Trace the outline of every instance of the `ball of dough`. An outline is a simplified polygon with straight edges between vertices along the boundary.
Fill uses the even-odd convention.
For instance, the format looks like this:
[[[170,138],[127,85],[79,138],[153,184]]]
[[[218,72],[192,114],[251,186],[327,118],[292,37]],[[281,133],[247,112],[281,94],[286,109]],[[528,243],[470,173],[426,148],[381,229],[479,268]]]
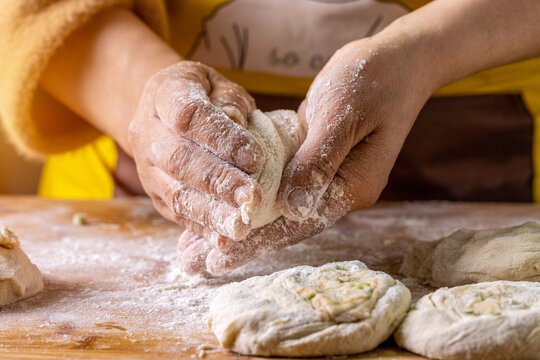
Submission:
[[[364,264],[358,261],[330,263],[319,267],[301,266],[277,272],[267,276],[253,277],[238,283],[232,283],[221,288],[211,303],[208,324],[223,346],[239,353],[251,355],[298,357],[355,354],[373,349],[390,336],[405,315],[410,305],[411,297],[409,290],[402,284],[383,272],[369,270]]]
[[[540,284],[531,282],[495,281],[449,288],[442,288],[420,299],[406,317],[394,335],[397,344],[405,349],[430,358],[463,360],[470,359],[480,360],[513,359],[538,359],[540,352]]]
[[[459,230],[447,237],[433,243],[420,243],[413,247],[412,251],[405,257],[400,273],[406,276],[416,277],[430,280],[435,286],[454,286],[483,281],[507,280],[518,281],[540,281],[540,224],[533,222],[527,222],[518,226],[498,229],[482,230],[478,231],[465,229]]]
[[[248,214],[248,210],[244,206],[242,212],[245,223],[251,222],[251,228],[254,229],[272,222],[282,215],[276,204],[276,199],[280,184],[283,171],[285,167],[292,158],[300,146],[304,138],[304,131],[298,121],[296,112],[289,110],[278,110],[264,113],[258,109],[248,114],[248,129],[260,144],[265,156],[265,162],[262,168],[252,176],[260,185],[262,192],[262,199],[260,207],[252,214]]]
[[[43,289],[43,283],[42,276],[38,268],[31,262],[21,248],[16,235],[0,223],[0,306],[9,304],[16,301],[35,295]]]

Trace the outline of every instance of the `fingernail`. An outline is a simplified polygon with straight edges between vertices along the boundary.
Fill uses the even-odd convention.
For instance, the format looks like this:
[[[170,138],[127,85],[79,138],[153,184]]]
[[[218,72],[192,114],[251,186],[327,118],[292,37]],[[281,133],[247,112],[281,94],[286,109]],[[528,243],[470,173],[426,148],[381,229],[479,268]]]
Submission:
[[[225,237],[218,234],[216,234],[215,241],[215,242],[217,249],[223,252],[225,252],[231,247],[232,241],[229,239]]]
[[[235,215],[231,215],[224,219],[224,223],[223,224],[228,237],[232,238],[232,239],[236,238],[236,235],[238,231],[238,226],[239,221],[237,221],[237,216]]]
[[[292,213],[300,219],[306,219],[310,213],[311,208],[309,198],[309,194],[304,190],[300,188],[294,188],[289,194],[287,198],[287,205]]]
[[[246,236],[249,231],[249,229],[243,221],[241,214],[233,214],[224,219],[223,223],[224,231],[223,235],[229,238],[234,241],[242,240]]]
[[[244,185],[240,186],[234,190],[234,199],[235,203],[239,206],[243,206],[246,203],[250,203],[252,200],[252,187],[248,185]]]
[[[253,166],[255,161],[254,157],[254,152],[249,145],[245,145],[236,150],[235,159],[238,164],[250,170]]]

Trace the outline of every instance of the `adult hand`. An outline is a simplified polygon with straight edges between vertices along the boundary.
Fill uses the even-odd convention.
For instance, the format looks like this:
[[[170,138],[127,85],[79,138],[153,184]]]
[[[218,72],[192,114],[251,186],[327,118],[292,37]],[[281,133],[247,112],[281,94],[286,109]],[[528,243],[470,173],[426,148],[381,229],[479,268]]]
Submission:
[[[349,44],[337,51],[313,82],[303,106],[308,129],[307,138],[284,172],[278,200],[282,212],[287,218],[299,221],[309,218],[317,208],[328,187],[336,177],[343,178],[345,193],[352,201],[350,211],[365,208],[375,203],[386,185],[388,177],[405,139],[419,112],[434,89],[431,81],[410,61],[414,58],[408,47],[397,47],[391,42],[374,39],[364,39]]]
[[[189,274],[205,272],[216,274],[224,273],[232,270],[263,254],[269,254],[285,247],[293,245],[307,238],[320,232],[346,214],[351,207],[351,200],[344,192],[344,182],[342,178],[336,177],[321,200],[320,205],[309,218],[302,221],[291,220],[282,216],[272,223],[251,231],[246,239],[234,243],[225,251],[216,250],[206,238],[190,230],[186,230],[180,237],[177,248],[180,260],[180,266],[183,271]]]
[[[244,89],[226,79],[210,67],[196,62],[182,61],[154,74],[146,84],[137,110],[129,128],[128,140],[142,185],[157,209],[163,216],[186,227],[203,236],[218,249],[226,249],[232,241],[244,238],[249,230],[249,224],[243,224],[239,207],[245,204],[254,211],[259,205],[261,196],[259,185],[248,175],[259,169],[264,160],[264,154],[258,143],[246,129],[246,115],[256,107],[254,101]]]
[[[284,216],[273,223],[254,231],[244,240],[235,244],[225,251],[217,251],[202,237],[188,231],[180,237],[178,246],[183,270],[191,273],[204,271],[219,273],[231,270],[266,252],[273,251],[296,243],[323,230],[348,212],[374,204],[385,186],[390,172],[405,139],[418,113],[434,89],[432,83],[413,63],[413,56],[408,47],[395,47],[391,42],[374,39],[364,39],[349,44],[337,51],[314,81],[299,111],[299,117],[307,123],[307,138],[284,171],[278,201]]]

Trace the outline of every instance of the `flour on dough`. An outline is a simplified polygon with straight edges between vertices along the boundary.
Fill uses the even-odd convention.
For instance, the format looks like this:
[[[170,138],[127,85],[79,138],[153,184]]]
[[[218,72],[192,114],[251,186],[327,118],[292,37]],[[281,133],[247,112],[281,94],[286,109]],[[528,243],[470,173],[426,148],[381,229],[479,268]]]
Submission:
[[[43,283],[42,276],[38,268],[32,264],[26,255],[20,247],[19,241],[14,233],[0,223],[0,306],[9,304],[16,301],[35,295],[43,289]]]
[[[409,291],[403,284],[382,272],[369,270],[364,264],[358,261],[330,263],[319,267],[301,266],[277,272],[267,276],[252,277],[244,281],[223,286],[211,303],[208,324],[223,346],[241,354],[269,356],[286,356],[297,357],[354,354],[373,349],[389,337],[402,320],[410,306],[411,296]]]
[[[253,214],[249,215],[247,209],[242,208],[243,219],[247,224],[251,219],[251,228],[254,229],[272,222],[282,215],[276,204],[276,199],[279,188],[283,170],[299,148],[304,138],[304,132],[299,123],[296,112],[289,110],[278,110],[265,113],[259,110],[255,110],[248,115],[248,129],[254,136],[262,147],[265,157],[265,163],[259,172],[252,176],[260,184],[262,192],[262,200],[261,205]]]
[[[425,279],[438,286],[453,286],[483,281],[506,280],[518,281],[522,280],[531,281],[540,281],[540,224],[533,222],[527,222],[521,225],[512,227],[477,231],[466,229],[459,230],[448,236],[432,243],[424,242],[418,243],[406,256],[399,272],[403,275]]]
[[[538,359],[540,352],[540,283],[530,282],[494,281],[450,288],[442,288],[421,298],[408,314],[394,335],[395,340],[400,347],[427,357],[437,359],[475,360],[520,359]]]

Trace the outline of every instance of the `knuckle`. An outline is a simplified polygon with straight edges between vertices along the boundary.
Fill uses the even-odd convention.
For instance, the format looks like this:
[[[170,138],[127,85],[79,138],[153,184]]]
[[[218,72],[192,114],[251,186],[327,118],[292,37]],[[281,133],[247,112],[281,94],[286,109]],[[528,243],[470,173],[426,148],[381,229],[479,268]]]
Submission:
[[[228,193],[232,191],[233,183],[231,174],[229,170],[224,168],[217,167],[211,170],[211,175],[207,176],[207,186],[210,193],[220,195],[224,193]]]
[[[241,86],[235,83],[230,82],[230,85],[233,92],[233,95],[235,95],[236,103],[242,105],[247,109],[245,110],[250,110],[255,108],[255,101],[253,97]]]
[[[207,226],[211,226],[212,224],[212,216],[211,211],[203,211],[199,216],[198,218],[203,225]]]
[[[198,101],[183,101],[177,100],[173,102],[168,110],[168,116],[170,120],[174,124],[174,128],[181,133],[186,133],[190,128],[199,110],[200,105]]]
[[[221,153],[226,156],[233,156],[239,148],[242,148],[248,141],[243,133],[239,128],[239,125],[225,118],[225,116],[215,117],[215,121],[213,124],[213,128],[217,131],[209,132],[199,132],[199,136],[204,136],[209,144],[210,144]]]
[[[164,167],[168,174],[177,175],[180,169],[184,169],[190,166],[192,152],[190,150],[188,145],[184,142],[180,142],[175,150],[171,153],[169,157],[166,158],[165,166]]]
[[[311,186],[317,187],[321,187],[328,184],[334,176],[335,172],[331,162],[326,158],[319,157],[321,158],[315,159],[310,165],[311,170],[308,176]]]
[[[246,122],[244,113],[235,106],[233,105],[226,105],[222,107],[222,110],[230,119],[239,124],[245,124]]]
[[[171,208],[176,215],[182,215],[183,213],[183,209],[181,205],[181,194],[180,190],[175,189],[170,191],[170,195],[167,196],[171,199],[170,205],[171,203]]]
[[[179,216],[183,216],[186,213],[192,212],[193,209],[189,202],[190,201],[186,201],[186,190],[184,186],[173,185],[167,190],[166,195],[167,199],[169,199],[169,206],[174,213]]]

